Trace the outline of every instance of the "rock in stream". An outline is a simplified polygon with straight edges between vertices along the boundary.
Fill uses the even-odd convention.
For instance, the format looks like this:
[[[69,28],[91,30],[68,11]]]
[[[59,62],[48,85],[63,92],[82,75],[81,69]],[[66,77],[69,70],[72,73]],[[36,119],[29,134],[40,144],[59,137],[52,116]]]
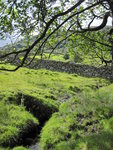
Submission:
[[[35,144],[30,146],[29,149],[30,150],[40,150],[40,146],[39,143],[37,143]]]

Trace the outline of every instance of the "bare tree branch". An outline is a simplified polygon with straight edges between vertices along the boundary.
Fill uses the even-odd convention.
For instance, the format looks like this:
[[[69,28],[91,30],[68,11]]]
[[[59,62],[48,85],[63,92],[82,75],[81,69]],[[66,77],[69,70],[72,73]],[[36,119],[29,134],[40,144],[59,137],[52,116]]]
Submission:
[[[112,46],[105,43],[101,42],[98,41],[88,37],[82,34],[83,37],[88,39],[88,40],[92,41],[101,45],[107,46],[107,47],[111,48]],[[111,51],[111,50],[110,49],[110,51]]]

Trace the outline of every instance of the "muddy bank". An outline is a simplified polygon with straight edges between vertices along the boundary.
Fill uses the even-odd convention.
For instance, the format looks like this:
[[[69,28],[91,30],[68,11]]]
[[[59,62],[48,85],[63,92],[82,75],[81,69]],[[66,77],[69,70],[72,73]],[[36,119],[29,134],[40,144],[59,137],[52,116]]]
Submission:
[[[31,96],[22,94],[23,93],[19,93],[14,97],[9,97],[8,101],[11,103],[19,106],[24,105],[24,106],[26,110],[27,111],[33,114],[33,116],[39,120],[39,124],[37,124],[29,120],[28,121],[26,126],[22,126],[20,129],[18,136],[16,137],[11,138],[10,140],[3,143],[2,144],[3,147],[8,147],[12,148],[16,146],[22,145],[26,147],[26,146],[30,146],[30,149],[33,150],[37,149],[37,146],[39,150],[39,143],[37,143],[37,142],[39,138],[40,132],[44,124],[51,116],[54,112],[58,111],[58,108],[53,105],[50,105],[45,103],[39,99]],[[21,101],[21,100],[23,99],[23,105]],[[16,96],[16,100],[15,98]]]
[[[43,100],[42,100],[38,98],[37,98],[27,95],[20,93],[18,93],[17,98],[17,102],[19,106],[21,104],[21,100],[23,97],[24,101],[23,104],[26,108],[26,110],[33,114],[37,119],[38,117],[39,123],[40,121],[40,126],[41,126],[50,118],[53,113],[58,111],[58,107],[54,106],[55,105],[50,105],[48,102],[48,104],[43,102]]]
[[[30,121],[28,121],[27,126],[28,127],[21,127],[18,137],[14,137],[10,139],[10,140],[3,143],[2,144],[3,147],[8,147],[12,148],[19,145],[25,145],[23,146],[30,145],[33,141],[33,137],[34,139],[39,132],[39,125],[34,123]],[[29,140],[30,139],[32,140]]]

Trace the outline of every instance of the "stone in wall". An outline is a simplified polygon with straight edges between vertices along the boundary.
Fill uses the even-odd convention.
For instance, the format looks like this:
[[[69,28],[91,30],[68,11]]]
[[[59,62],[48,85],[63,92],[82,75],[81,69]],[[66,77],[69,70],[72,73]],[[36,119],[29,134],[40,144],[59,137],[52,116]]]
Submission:
[[[111,67],[102,67],[98,68],[93,66],[85,65],[77,64],[69,62],[64,62],[49,60],[42,60],[36,59],[29,65],[31,66],[27,66],[30,68],[39,69],[41,68],[49,70],[62,72],[73,73],[83,76],[92,77],[101,77],[109,79],[113,79],[112,70],[111,72]]]

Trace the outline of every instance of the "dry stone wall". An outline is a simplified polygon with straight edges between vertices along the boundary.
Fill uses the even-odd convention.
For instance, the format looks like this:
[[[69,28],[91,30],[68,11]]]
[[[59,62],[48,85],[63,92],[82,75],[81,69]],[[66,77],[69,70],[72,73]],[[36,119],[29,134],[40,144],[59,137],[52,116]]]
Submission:
[[[105,67],[107,66],[97,68],[97,67],[86,65],[77,64],[69,62],[51,61],[53,60],[37,60],[37,59],[28,67],[32,68],[37,69],[43,68],[49,70],[62,72],[73,73],[84,76],[91,77],[101,77],[109,79],[113,80],[111,79],[113,79],[113,75],[111,67]]]

